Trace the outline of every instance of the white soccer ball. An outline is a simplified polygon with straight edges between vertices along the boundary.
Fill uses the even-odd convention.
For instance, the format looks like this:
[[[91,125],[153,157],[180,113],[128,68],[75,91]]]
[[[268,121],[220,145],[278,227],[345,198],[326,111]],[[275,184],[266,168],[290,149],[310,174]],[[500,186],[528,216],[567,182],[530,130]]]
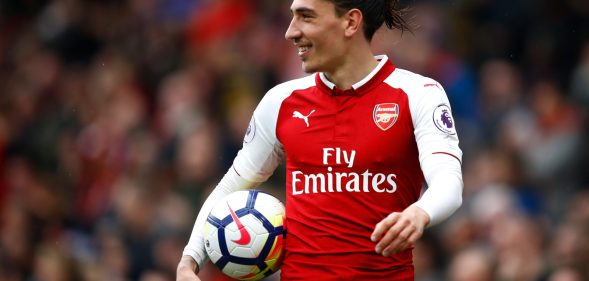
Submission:
[[[211,211],[204,226],[204,242],[206,250],[210,259],[222,272],[231,277],[240,280],[259,280],[277,271],[281,265],[284,255],[284,238],[286,233],[284,225],[285,207],[278,199],[266,193],[256,190],[240,191],[232,193],[219,202]]]

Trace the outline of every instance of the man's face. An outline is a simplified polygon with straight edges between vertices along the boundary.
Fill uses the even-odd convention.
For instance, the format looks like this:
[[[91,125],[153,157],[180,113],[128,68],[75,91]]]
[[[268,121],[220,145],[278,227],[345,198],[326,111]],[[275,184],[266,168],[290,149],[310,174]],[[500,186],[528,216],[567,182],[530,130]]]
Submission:
[[[302,61],[302,67],[305,72],[309,73],[322,71],[330,73],[334,72],[343,60],[343,56],[345,49],[345,40],[344,33],[345,23],[343,18],[336,15],[334,4],[326,0],[294,0],[291,6],[291,11],[293,16],[290,24],[285,34],[285,38],[292,41],[297,48],[298,55]]]

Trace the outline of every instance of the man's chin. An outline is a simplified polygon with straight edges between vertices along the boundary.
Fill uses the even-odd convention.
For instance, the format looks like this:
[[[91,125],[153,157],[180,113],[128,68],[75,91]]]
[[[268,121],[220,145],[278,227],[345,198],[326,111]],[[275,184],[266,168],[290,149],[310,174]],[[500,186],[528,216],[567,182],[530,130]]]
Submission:
[[[313,73],[317,72],[317,68],[305,62],[302,62],[302,70],[306,73]]]

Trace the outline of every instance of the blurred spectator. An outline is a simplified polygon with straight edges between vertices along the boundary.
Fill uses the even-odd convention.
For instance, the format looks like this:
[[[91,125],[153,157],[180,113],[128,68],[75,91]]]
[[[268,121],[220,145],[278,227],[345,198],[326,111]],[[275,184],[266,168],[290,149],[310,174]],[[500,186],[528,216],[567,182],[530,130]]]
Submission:
[[[482,132],[484,140],[492,142],[496,139],[500,124],[513,112],[522,106],[524,91],[524,87],[520,70],[513,64],[507,61],[499,59],[486,61],[481,67],[480,72],[480,85],[479,87],[481,95],[480,102],[482,118]]]
[[[580,281],[584,280],[582,277],[578,272],[573,269],[567,268],[560,268],[549,276],[548,281]]]
[[[49,245],[45,244],[38,247],[34,258],[35,259],[34,263],[33,276],[31,280],[40,281],[69,281],[78,280],[79,278],[76,265],[67,252],[63,252],[57,247],[53,245]]]
[[[581,50],[580,57],[578,64],[575,69],[572,76],[571,85],[571,96],[574,101],[578,101],[580,104],[584,106],[585,110],[589,110],[589,42],[585,42]]]
[[[456,255],[452,261],[449,268],[448,280],[453,281],[488,281],[495,280],[494,269],[494,261],[490,252],[480,248],[474,247],[463,251]]]

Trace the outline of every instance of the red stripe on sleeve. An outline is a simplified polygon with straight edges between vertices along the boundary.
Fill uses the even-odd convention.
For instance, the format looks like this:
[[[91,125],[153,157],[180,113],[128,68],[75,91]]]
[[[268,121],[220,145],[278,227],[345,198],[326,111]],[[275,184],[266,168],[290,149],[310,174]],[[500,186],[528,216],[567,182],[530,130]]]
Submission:
[[[233,165],[232,168],[237,174],[239,176],[243,178],[240,174],[235,168]]]
[[[453,157],[459,161],[461,163],[462,163],[460,159],[456,156],[450,153],[444,152],[435,152],[431,154],[445,154]]]

